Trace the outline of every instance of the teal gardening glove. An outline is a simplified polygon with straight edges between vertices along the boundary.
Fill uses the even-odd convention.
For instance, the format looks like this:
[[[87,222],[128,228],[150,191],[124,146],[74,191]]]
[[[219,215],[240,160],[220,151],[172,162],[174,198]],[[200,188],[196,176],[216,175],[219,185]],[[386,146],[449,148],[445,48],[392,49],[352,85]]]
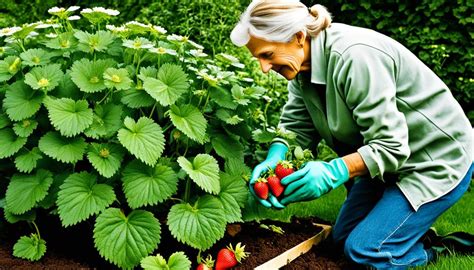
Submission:
[[[265,172],[270,168],[274,170],[279,160],[285,160],[288,148],[285,144],[276,142],[271,144],[266,158],[264,161],[256,166],[253,171],[249,183],[249,188],[255,199],[257,199],[263,206],[268,207],[285,208],[270,192],[268,199],[264,200],[258,197],[255,193],[253,187],[256,180]]]
[[[329,162],[311,161],[305,164],[304,167],[281,180],[281,184],[285,186],[284,196],[281,202],[284,205],[299,201],[306,201],[318,198],[322,195],[339,186],[349,180],[349,171],[344,161],[340,158],[336,158]]]

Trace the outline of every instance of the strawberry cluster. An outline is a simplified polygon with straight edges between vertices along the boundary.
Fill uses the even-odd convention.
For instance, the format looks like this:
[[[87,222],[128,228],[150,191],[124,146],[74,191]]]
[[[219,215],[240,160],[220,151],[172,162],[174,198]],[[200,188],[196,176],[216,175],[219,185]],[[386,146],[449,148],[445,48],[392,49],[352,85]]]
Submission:
[[[289,160],[280,160],[277,164],[274,171],[270,168],[267,172],[261,175],[255,182],[253,189],[256,195],[257,196],[262,199],[267,199],[270,191],[275,197],[279,198],[283,193],[285,188],[280,181],[285,177],[291,174],[302,166],[308,161],[314,159],[313,155],[310,150],[306,149],[304,151],[301,147],[297,146],[294,150],[293,155],[293,159]]]

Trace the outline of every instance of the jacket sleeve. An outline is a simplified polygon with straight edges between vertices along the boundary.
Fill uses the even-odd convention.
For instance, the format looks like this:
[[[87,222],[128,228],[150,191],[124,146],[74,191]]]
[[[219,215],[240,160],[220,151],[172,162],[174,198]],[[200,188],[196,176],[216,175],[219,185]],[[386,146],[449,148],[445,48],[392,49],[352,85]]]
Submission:
[[[409,157],[410,153],[408,142],[408,126],[404,115],[397,109],[396,84],[397,72],[395,61],[387,54],[375,48],[362,44],[351,47],[344,52],[335,66],[334,79],[339,92],[345,99],[347,105],[353,113],[353,117],[360,129],[360,133],[363,137],[364,145],[357,150],[362,157],[372,178],[377,176],[382,179],[385,173],[395,173]]]
[[[283,128],[296,134],[296,141],[302,148],[311,148],[317,145],[321,139],[315,128],[302,96],[302,92],[296,78],[288,83],[288,100],[283,108],[278,127]],[[273,142],[278,141],[288,144],[283,138],[275,138]]]

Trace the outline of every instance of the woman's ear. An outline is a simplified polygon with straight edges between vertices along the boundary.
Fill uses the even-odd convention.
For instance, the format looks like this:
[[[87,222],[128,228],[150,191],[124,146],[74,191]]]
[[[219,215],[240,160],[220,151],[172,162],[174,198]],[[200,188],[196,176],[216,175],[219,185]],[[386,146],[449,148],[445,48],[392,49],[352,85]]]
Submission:
[[[304,32],[302,31],[300,31],[295,34],[296,38],[296,41],[299,47],[303,47],[305,42],[305,38],[306,36]]]

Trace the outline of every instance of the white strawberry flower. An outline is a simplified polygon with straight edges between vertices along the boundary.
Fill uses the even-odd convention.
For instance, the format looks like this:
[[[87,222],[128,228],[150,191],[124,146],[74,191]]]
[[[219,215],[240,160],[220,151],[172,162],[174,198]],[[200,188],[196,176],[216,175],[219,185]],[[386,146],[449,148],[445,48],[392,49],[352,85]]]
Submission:
[[[49,33],[45,35],[46,37],[51,38],[56,38],[58,35],[54,33]]]
[[[81,17],[77,15],[73,15],[75,16],[69,16],[67,19],[70,21],[78,20],[82,18]]]
[[[120,33],[123,32],[127,32],[128,30],[123,26],[118,27],[113,25],[106,25],[106,29],[112,31],[112,32],[116,32]]]
[[[0,37],[6,36],[10,36],[19,31],[23,28],[15,26],[13,27],[8,27],[0,29]]]
[[[162,47],[158,47],[160,48],[152,48],[148,50],[152,53],[163,55],[161,54],[177,55],[177,52],[174,50]]]
[[[49,9],[48,8],[48,13],[54,15],[58,15],[66,11],[66,9],[62,7],[53,7]]]
[[[155,32],[156,32],[160,34],[166,34],[167,32],[167,30],[160,26],[157,26],[153,25],[152,27],[152,31]]]
[[[67,9],[68,12],[72,12],[77,10],[80,9],[80,6],[72,6]]]
[[[201,50],[194,49],[189,51],[191,55],[193,55],[195,57],[202,57],[200,58],[206,57],[209,55],[205,53]]]

